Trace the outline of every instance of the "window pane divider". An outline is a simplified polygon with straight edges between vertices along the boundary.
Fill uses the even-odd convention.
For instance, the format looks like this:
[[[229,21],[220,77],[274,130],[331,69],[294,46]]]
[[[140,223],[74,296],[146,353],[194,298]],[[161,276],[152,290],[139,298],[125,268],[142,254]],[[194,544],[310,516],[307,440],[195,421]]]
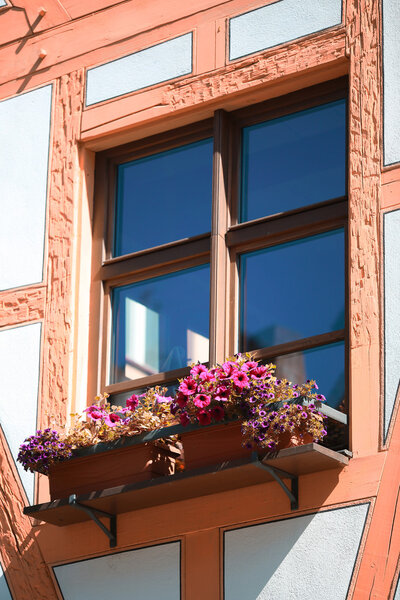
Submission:
[[[260,349],[249,351],[256,360],[271,360],[279,356],[285,355],[310,349],[320,346],[344,340],[345,338],[345,329],[341,329],[321,334],[286,343]]]
[[[230,228],[226,235],[227,246],[232,247],[247,244],[273,236],[276,244],[299,237],[307,236],[342,227],[346,224],[347,214],[347,200],[341,197],[339,201],[308,208],[300,212],[297,210],[240,224]]]
[[[151,252],[142,252],[129,255],[122,260],[113,260],[104,261],[100,271],[100,278],[104,281],[135,273],[142,272],[153,268],[175,264],[182,263],[186,260],[207,257],[210,251],[210,234],[206,234],[192,239],[185,240],[180,243],[169,244],[158,248]],[[204,260],[201,262],[208,262]]]
[[[227,287],[227,270],[229,258],[228,250],[225,243],[225,236],[228,225],[228,216],[229,175],[231,126],[229,116],[225,111],[219,110],[215,112],[214,123],[214,142],[213,165],[211,253],[210,276],[210,349],[209,362],[213,365],[224,360],[226,353],[227,321],[226,307]]]
[[[126,392],[139,388],[152,387],[158,385],[162,386],[181,378],[182,378],[189,374],[190,368],[188,367],[184,367],[182,368],[167,372],[158,373],[134,380],[130,380],[107,385],[104,390],[110,394],[114,394]]]

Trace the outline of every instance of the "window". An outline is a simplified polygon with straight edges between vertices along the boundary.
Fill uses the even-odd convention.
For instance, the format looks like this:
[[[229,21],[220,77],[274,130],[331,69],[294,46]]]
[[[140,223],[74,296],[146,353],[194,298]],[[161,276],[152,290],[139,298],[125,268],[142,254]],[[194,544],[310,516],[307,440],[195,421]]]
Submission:
[[[101,287],[103,319],[97,330],[101,339],[101,388],[123,400],[135,390],[158,384],[170,385],[187,373],[189,364],[196,361],[215,363],[236,352],[253,350],[257,358],[277,363],[277,373],[294,381],[316,378],[330,405],[345,411],[347,315],[346,296],[347,176],[346,81],[339,80],[229,113],[219,109],[210,120],[98,154],[95,225],[102,249],[95,254],[94,274]]]

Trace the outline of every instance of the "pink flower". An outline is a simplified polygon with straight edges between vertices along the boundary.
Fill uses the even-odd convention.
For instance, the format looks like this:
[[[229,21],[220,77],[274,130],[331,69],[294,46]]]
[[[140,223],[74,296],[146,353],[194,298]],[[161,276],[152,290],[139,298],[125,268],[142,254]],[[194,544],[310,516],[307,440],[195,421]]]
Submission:
[[[210,397],[205,394],[199,394],[194,398],[193,402],[196,407],[200,408],[204,408],[209,405],[211,401]]]
[[[83,410],[85,411],[82,412],[87,412],[89,416],[94,411],[100,411],[102,410],[99,406],[95,405],[93,405],[89,407]]]
[[[88,417],[94,420],[98,420],[102,418],[103,417],[103,413],[99,410],[94,410],[89,413],[88,412]]]
[[[199,376],[201,377],[202,373],[208,373],[208,370],[206,366],[202,364],[197,364],[199,365],[196,365],[191,369],[190,374],[192,377]]]
[[[136,395],[134,394],[126,400],[126,405],[129,410],[134,411],[138,405],[139,403],[139,397]]]
[[[180,408],[184,408],[187,404],[188,400],[187,396],[186,396],[181,392],[179,392],[176,397],[176,402]]]
[[[179,390],[183,394],[188,396],[194,394],[196,391],[197,386],[195,381],[191,378],[187,377],[180,383]]]
[[[245,372],[241,371],[237,371],[237,372],[233,374],[232,379],[236,387],[240,388],[241,389],[245,388],[249,386],[249,379]]]
[[[216,391],[214,396],[215,400],[220,401],[224,401],[228,400],[229,396],[229,391],[227,387],[225,386],[219,386]]]
[[[268,368],[263,365],[259,365],[253,369],[251,373],[251,377],[255,379],[262,379],[266,377],[268,373]]]
[[[207,425],[211,423],[211,416],[209,412],[207,411],[202,410],[197,413],[197,417],[200,424],[201,425]]]
[[[185,412],[180,415],[180,421],[181,425],[185,426],[189,424],[190,423],[190,419],[187,413]]]
[[[104,420],[107,425],[111,427],[114,427],[121,420],[119,416],[118,415],[114,413],[109,413],[111,414],[106,415]]]
[[[241,370],[245,371],[249,371],[256,368],[258,365],[259,364],[255,361],[248,361],[242,365]]]
[[[225,375],[225,377],[231,377],[237,370],[237,368],[235,364],[231,362],[226,362],[222,365],[222,369]]]
[[[168,397],[157,394],[155,394],[156,402],[160,404],[165,403],[172,403],[174,399],[172,397]]]
[[[208,371],[200,373],[200,379],[203,383],[206,382],[211,382],[215,381],[215,375]]]
[[[224,419],[225,415],[225,413],[221,406],[217,406],[211,409],[211,414],[214,420],[216,421],[220,421]]]

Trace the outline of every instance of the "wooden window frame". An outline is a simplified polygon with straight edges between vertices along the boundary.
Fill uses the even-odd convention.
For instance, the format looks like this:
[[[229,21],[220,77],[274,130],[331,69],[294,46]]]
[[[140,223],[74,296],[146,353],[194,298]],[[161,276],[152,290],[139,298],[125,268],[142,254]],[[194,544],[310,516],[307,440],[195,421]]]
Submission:
[[[349,317],[348,310],[347,235],[347,196],[341,197],[238,224],[238,214],[240,187],[241,131],[244,127],[341,99],[347,99],[347,78],[341,78],[228,113],[221,109],[216,111],[213,118],[99,153],[96,157],[96,168],[92,280],[91,329],[89,351],[92,368],[97,368],[96,391],[100,390],[115,394],[158,384],[169,384],[188,373],[189,367],[113,384],[108,383],[111,330],[111,304],[110,291],[114,287],[171,273],[206,263],[210,263],[210,312],[209,335],[210,343],[209,364],[219,363],[238,350],[239,285],[238,256],[243,253],[341,228],[345,231],[346,268],[345,327],[340,330],[313,336],[267,348],[260,348],[253,352],[257,359],[272,360],[276,357],[338,341],[345,341],[345,386],[347,399],[348,379],[348,339]],[[112,257],[116,175],[116,168],[120,164],[210,137],[214,139],[213,155],[211,232],[117,257]]]

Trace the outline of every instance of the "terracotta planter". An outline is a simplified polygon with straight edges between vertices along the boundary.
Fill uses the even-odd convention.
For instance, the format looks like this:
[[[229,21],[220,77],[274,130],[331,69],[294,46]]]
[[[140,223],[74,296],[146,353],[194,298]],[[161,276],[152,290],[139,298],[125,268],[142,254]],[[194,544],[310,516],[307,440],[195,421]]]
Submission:
[[[126,446],[99,444],[88,449],[83,449],[76,453],[80,456],[77,456],[52,466],[49,474],[50,494],[52,500],[67,497],[71,494],[83,494],[104,489],[138,482],[161,476],[175,474],[175,461],[181,452],[171,444],[157,444],[151,443],[133,444],[128,442]]]
[[[181,437],[184,453],[185,469],[193,469],[214,465],[226,461],[249,457],[252,451],[242,446],[241,421],[235,421],[233,422],[220,424],[207,427],[200,427],[193,431],[181,433]]]

